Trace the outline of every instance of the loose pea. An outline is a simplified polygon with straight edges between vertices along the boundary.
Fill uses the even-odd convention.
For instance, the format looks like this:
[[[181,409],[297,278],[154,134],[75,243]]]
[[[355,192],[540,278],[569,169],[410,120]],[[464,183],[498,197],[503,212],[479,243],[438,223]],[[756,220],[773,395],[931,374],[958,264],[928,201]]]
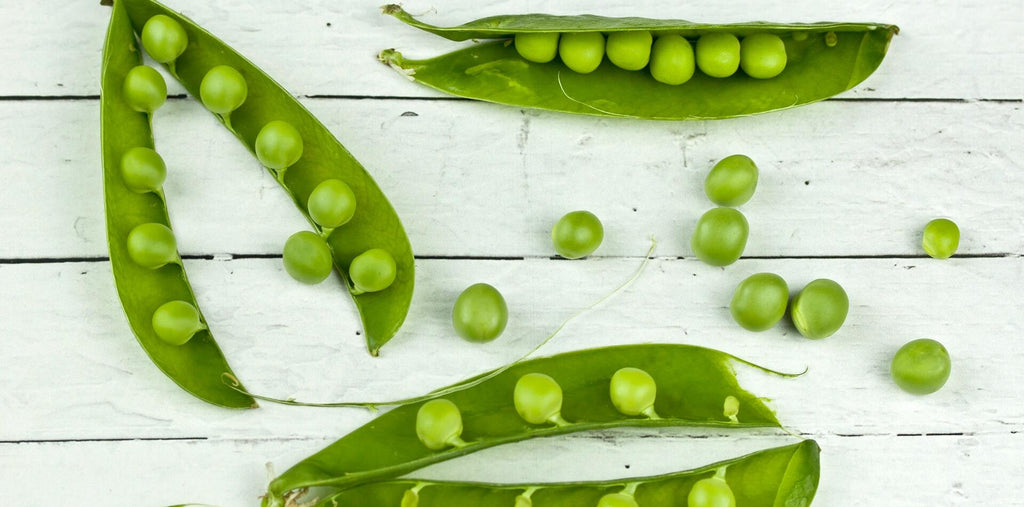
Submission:
[[[704,191],[708,198],[717,205],[732,207],[739,206],[747,202],[755,192],[758,181],[758,169],[756,165],[748,156],[736,154],[724,158],[714,165],[707,175],[704,184]]]
[[[935,392],[944,386],[949,376],[951,368],[951,361],[948,352],[942,344],[932,339],[918,339],[907,343],[900,348],[893,358],[891,365],[891,376],[898,386],[909,393],[923,395]]]
[[[307,209],[311,218],[320,226],[326,228],[335,228],[345,224],[353,217],[356,209],[356,196],[350,187],[342,181],[337,179],[327,179],[318,184],[311,193],[307,201]]]
[[[554,379],[547,375],[539,373],[530,373],[519,377],[514,389],[514,405],[520,417],[530,424],[547,424],[561,419],[560,415],[563,398],[563,394],[559,385]]]
[[[734,35],[722,32],[715,32],[702,35],[698,40],[696,46],[696,63],[702,72],[711,77],[722,78],[728,77],[734,74],[740,65],[740,42]]]
[[[156,61],[162,63],[172,62],[185,51],[188,43],[188,37],[183,27],[174,19],[162,14],[158,14],[149,18],[143,27],[141,34],[141,42],[147,53]]]
[[[592,72],[597,69],[603,58],[605,50],[605,38],[600,32],[570,32],[561,35],[558,49],[560,58],[566,66],[577,73],[586,74]]]
[[[556,32],[552,33],[516,33],[514,40],[514,44],[517,51],[521,57],[529,61],[540,63],[546,63],[552,61],[558,52],[559,33]]]
[[[290,236],[283,247],[283,261],[285,269],[295,280],[309,284],[316,284],[322,282],[330,275],[333,264],[333,257],[330,249],[322,237],[312,231],[300,231]]]
[[[432,450],[440,450],[450,446],[459,446],[463,444],[460,437],[463,430],[461,414],[458,408],[453,402],[443,398],[431,400],[423,404],[417,412],[416,425],[416,433],[420,441],[428,448]]]
[[[154,192],[160,189],[166,177],[166,166],[161,156],[155,150],[145,147],[134,147],[125,152],[121,160],[121,175],[126,186],[131,190],[138,193]]]
[[[245,79],[237,69],[226,65],[219,65],[209,70],[201,81],[200,88],[200,96],[203,103],[210,111],[222,115],[230,114],[244,103],[247,97],[248,87]]]
[[[956,252],[959,243],[960,233],[957,225],[949,219],[941,218],[930,220],[924,229],[922,239],[922,247],[929,256],[938,259],[945,259],[950,257]]]
[[[759,79],[767,79],[775,77],[781,73],[785,68],[787,61],[786,47],[781,38],[774,34],[758,33],[745,37],[741,43],[740,58],[740,66],[748,76]]]
[[[671,85],[680,85],[691,79],[695,71],[695,62],[693,49],[689,41],[682,36],[671,34],[658,37],[652,48],[650,62],[650,71],[653,78],[660,82]]]
[[[576,259],[588,256],[598,248],[603,240],[603,226],[599,219],[592,212],[580,210],[568,213],[559,219],[556,223],[551,232],[552,243],[557,253],[566,259]]]
[[[508,318],[508,309],[504,298],[496,288],[488,284],[482,283],[477,283],[464,290],[458,297],[453,307],[452,316],[453,327],[459,336],[468,341],[475,342],[488,342],[496,338],[502,333],[506,326]]]
[[[818,339],[830,336],[839,330],[847,317],[849,306],[849,302],[847,294],[839,284],[829,279],[819,279],[811,282],[805,286],[792,302],[791,317],[798,331],[807,338]]]
[[[163,224],[155,223],[144,223],[133,228],[129,233],[127,239],[127,252],[134,262],[143,267],[151,269],[157,269],[177,259],[176,241],[172,231]]]
[[[394,281],[397,275],[397,265],[393,257],[386,250],[375,248],[366,251],[353,259],[349,267],[348,274],[356,293],[377,292],[387,289]]]
[[[609,61],[620,68],[633,71],[643,69],[650,60],[652,48],[652,34],[648,31],[617,31],[609,34],[607,39],[606,50]]]
[[[600,498],[597,507],[640,507],[633,496],[622,493],[612,493],[604,495]]]
[[[186,343],[193,337],[195,333],[205,328],[200,318],[199,312],[193,305],[185,301],[176,300],[165,303],[157,308],[152,317],[152,325],[155,332],[160,339],[172,345],[182,345]]]
[[[747,278],[740,283],[734,293],[730,305],[730,312],[735,321],[744,328],[751,331],[763,331],[772,327],[784,316],[788,301],[789,295],[788,287],[784,279],[774,273],[757,273]]]
[[[613,404],[619,412],[630,416],[645,415],[652,418],[656,417],[653,407],[656,397],[657,386],[655,380],[644,370],[632,367],[626,367],[620,369],[613,374],[610,384],[610,397]]]
[[[736,507],[736,502],[734,494],[726,481],[717,476],[709,478],[706,478],[696,482],[691,489],[687,499],[687,507]]]
[[[123,95],[128,105],[135,111],[147,113],[152,113],[165,103],[167,95],[166,84],[161,74],[151,67],[144,65],[138,65],[127,72],[123,87]]]
[[[694,253],[701,261],[714,266],[725,266],[731,264],[740,258],[746,245],[749,232],[748,222],[742,213],[732,208],[719,207],[711,209],[703,214],[698,221],[692,236],[690,244]]]
[[[266,124],[258,133],[255,143],[255,149],[257,157],[264,166],[276,170],[285,169],[298,161],[303,152],[303,141],[299,132],[289,122],[275,120]]]

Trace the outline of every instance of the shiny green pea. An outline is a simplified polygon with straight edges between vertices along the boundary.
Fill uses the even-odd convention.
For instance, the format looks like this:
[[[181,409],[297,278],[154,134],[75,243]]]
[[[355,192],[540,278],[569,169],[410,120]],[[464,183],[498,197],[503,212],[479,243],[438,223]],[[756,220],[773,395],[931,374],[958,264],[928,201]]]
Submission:
[[[650,71],[653,78],[659,82],[671,85],[680,85],[691,79],[695,71],[695,59],[693,49],[689,41],[681,36],[673,34],[658,36],[652,47],[650,62]]]
[[[521,57],[529,61],[540,63],[546,63],[552,61],[558,53],[559,41],[559,33],[555,32],[553,33],[516,33],[514,40],[514,44],[517,51]]]
[[[148,54],[156,61],[162,63],[168,63],[173,61],[184,52],[188,44],[188,37],[183,27],[174,19],[162,14],[158,14],[148,19],[144,25],[141,34],[142,45]]]
[[[131,191],[139,193],[154,192],[160,189],[166,177],[166,166],[161,156],[154,150],[147,147],[134,147],[125,152],[121,160],[121,175],[124,183]]]
[[[577,73],[586,74],[592,72],[598,68],[603,58],[605,50],[605,38],[600,32],[570,32],[561,35],[558,49],[560,58],[565,65]]]
[[[703,34],[698,40],[696,46],[696,63],[702,72],[710,77],[723,78],[731,76],[736,72],[740,63],[740,42],[734,35],[722,32]]]
[[[337,179],[329,179],[323,181],[314,188],[307,201],[307,209],[314,222],[325,228],[335,228],[345,224],[353,217],[356,210],[356,196],[350,187],[342,181]]]
[[[152,113],[166,102],[167,92],[165,80],[160,73],[151,67],[144,65],[138,65],[127,72],[123,87],[123,95],[129,107],[138,112]]]
[[[358,294],[362,293],[383,291],[392,285],[397,275],[397,265],[392,255],[385,250],[377,248],[368,250],[353,259],[349,265],[348,276],[354,287],[354,292]]]
[[[736,154],[724,158],[714,165],[707,175],[704,184],[704,192],[710,200],[720,206],[735,207],[746,203],[754,194],[758,181],[758,169],[756,165],[748,156]]]
[[[530,373],[519,377],[514,389],[514,405],[519,415],[527,422],[535,425],[552,423],[561,420],[561,411],[563,399],[562,389],[552,377],[539,373]]]
[[[930,339],[918,339],[907,343],[900,348],[894,356],[891,365],[891,376],[898,386],[909,393],[921,395],[933,393],[943,387],[949,376],[951,369],[951,361],[947,350],[940,342]]]
[[[156,223],[144,223],[133,228],[129,233],[127,239],[127,248],[129,256],[137,264],[148,269],[156,269],[177,260],[176,240],[171,229],[162,224]]]
[[[464,445],[461,439],[461,434],[463,430],[463,426],[461,414],[457,406],[449,400],[441,398],[428,401],[421,406],[417,413],[416,422],[416,433],[418,438],[426,447],[432,450],[440,450],[450,446],[459,446]]]
[[[255,143],[255,152],[262,165],[271,169],[280,170],[285,169],[298,161],[303,152],[303,140],[297,129],[289,123],[281,120],[274,120],[266,124],[258,133]]]
[[[155,332],[160,339],[169,344],[179,346],[185,344],[193,337],[195,333],[207,327],[202,323],[198,309],[187,301],[174,300],[166,303],[157,308],[152,317],[152,325]]]
[[[749,232],[748,222],[742,213],[732,208],[721,207],[711,209],[703,214],[698,221],[691,238],[690,246],[694,253],[701,261],[714,266],[725,266],[733,263],[740,258],[745,248]]]
[[[633,496],[623,493],[611,493],[605,495],[600,498],[597,507],[640,507]]]
[[[282,256],[285,269],[295,280],[308,284],[317,284],[323,281],[330,275],[333,265],[333,257],[330,249],[322,237],[312,231],[300,231],[290,236],[285,243]]]
[[[691,489],[687,499],[687,507],[736,507],[736,502],[735,497],[728,484],[723,478],[716,477],[706,478],[696,482]]]
[[[773,273],[757,273],[747,278],[740,283],[734,293],[730,305],[730,311],[733,318],[740,326],[751,331],[763,331],[771,328],[784,317],[789,297],[788,286],[783,278]]]
[[[740,66],[748,76],[758,79],[769,79],[777,76],[786,68],[787,56],[785,45],[781,38],[773,34],[759,33],[747,36],[741,41],[740,56]]]
[[[645,415],[652,418],[656,417],[653,406],[656,398],[657,387],[654,379],[644,370],[632,367],[626,367],[618,370],[613,374],[610,384],[610,397],[613,404],[618,411],[629,416]]]
[[[244,103],[247,97],[248,89],[246,81],[239,71],[232,67],[225,65],[218,65],[209,70],[203,78],[200,85],[200,99],[209,111],[222,115],[230,114]]]
[[[828,279],[818,279],[807,284],[793,300],[791,308],[791,317],[798,331],[807,338],[818,339],[830,336],[839,330],[843,324],[847,316],[849,308],[849,299],[843,288],[837,283]]]
[[[647,66],[651,56],[653,38],[649,31],[620,31],[609,33],[606,44],[606,50],[609,61],[622,69],[634,71],[642,69]]]
[[[953,221],[943,218],[939,218],[930,221],[924,228],[922,239],[922,247],[929,256],[938,259],[945,259],[950,257],[955,254],[959,244],[960,234],[958,227]]]
[[[557,253],[561,256],[568,259],[576,259],[588,256],[598,248],[603,240],[603,226],[597,216],[590,212],[581,210],[568,213],[559,219],[556,223],[551,232],[552,243]]]
[[[508,319],[508,309],[504,298],[496,288],[486,283],[477,283],[465,289],[458,297],[453,307],[452,316],[453,327],[458,335],[465,340],[473,342],[488,342],[498,337],[506,327]]]

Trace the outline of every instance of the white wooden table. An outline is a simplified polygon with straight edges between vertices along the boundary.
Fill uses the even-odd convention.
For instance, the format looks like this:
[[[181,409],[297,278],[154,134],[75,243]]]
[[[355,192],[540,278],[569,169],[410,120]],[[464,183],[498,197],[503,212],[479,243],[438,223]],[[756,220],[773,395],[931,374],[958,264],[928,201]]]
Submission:
[[[768,395],[785,425],[822,445],[822,475],[816,506],[1024,505],[1024,347],[1024,148],[1024,15],[1018,0],[899,2],[680,2],[526,1],[408,1],[404,7],[442,25],[489,15],[538,11],[683,18],[704,21],[877,21],[901,25],[886,61],[866,82],[836,99],[784,112],[726,121],[675,123],[598,119],[454,100],[409,82],[375,60],[376,51],[392,46],[413,57],[436,55],[458,46],[380,15],[377,1],[167,1],[232,45],[297,95],[368,168],[400,213],[417,255],[417,290],[407,324],[376,360],[366,354],[355,309],[336,278],[314,288],[296,283],[284,272],[279,255],[284,239],[307,226],[275,182],[196,101],[173,97],[154,119],[157,143],[171,170],[165,188],[181,251],[210,326],[239,376],[256,392],[307,400],[386,399],[417,394],[504,364],[530,349],[567,317],[605,295],[637,268],[653,234],[658,240],[655,258],[630,289],[573,321],[541,354],[612,344],[656,342],[709,345],[781,370],[811,369],[796,381],[757,375],[742,379],[753,392]],[[226,506],[255,505],[267,482],[267,462],[279,472],[371,419],[366,411],[263,406],[255,411],[231,411],[206,405],[178,389],[151,364],[128,329],[112,283],[104,230],[98,112],[100,56],[109,10],[93,1],[4,2],[0,3],[0,174],[0,505],[159,506],[193,501]],[[795,441],[776,431],[733,432],[668,429],[583,434],[506,446],[423,470],[419,476],[500,481],[595,479],[668,472]],[[794,289],[817,277],[842,282],[852,299],[850,317],[840,333],[823,341],[804,340],[789,324],[759,334],[743,331],[728,317],[727,300],[738,281],[759,270],[780,273]],[[694,261],[687,242],[695,220],[709,206],[700,183],[713,162],[736,151],[750,155],[761,167],[761,183],[753,200],[742,208],[752,225],[746,258],[723,270]],[[904,394],[888,378],[888,362],[900,344],[921,336],[943,341],[953,357],[953,372],[944,390],[925,398]],[[487,346],[462,342],[450,329],[450,306],[461,289],[480,280],[497,286],[511,305],[507,333]],[[604,220],[607,238],[595,257],[575,262],[553,260],[548,231],[559,215],[574,209],[590,209]],[[963,230],[959,257],[940,262],[924,256],[918,241],[923,224],[937,216],[952,217]]]

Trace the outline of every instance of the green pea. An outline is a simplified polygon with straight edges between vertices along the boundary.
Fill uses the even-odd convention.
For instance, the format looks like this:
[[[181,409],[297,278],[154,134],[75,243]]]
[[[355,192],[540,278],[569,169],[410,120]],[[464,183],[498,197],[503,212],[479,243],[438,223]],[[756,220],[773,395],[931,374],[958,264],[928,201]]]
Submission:
[[[124,183],[131,191],[139,193],[154,192],[160,189],[166,177],[166,166],[161,156],[155,150],[145,147],[134,147],[125,152],[121,160],[121,175]]]
[[[203,78],[200,85],[200,95],[202,103],[212,112],[222,115],[230,114],[244,103],[247,97],[248,89],[246,81],[239,71],[232,67],[225,65],[218,65],[209,70]]]
[[[311,193],[307,201],[307,210],[314,222],[325,228],[335,228],[345,224],[352,218],[356,210],[356,196],[350,187],[342,181],[337,179],[327,179],[318,184]]]
[[[450,446],[460,446],[465,444],[461,439],[461,434],[463,430],[463,426],[461,414],[457,406],[449,400],[441,398],[428,401],[419,408],[416,419],[416,434],[420,441],[428,448],[432,450],[440,450]]]
[[[650,71],[653,78],[659,82],[671,85],[680,85],[691,79],[695,71],[695,61],[693,49],[689,41],[681,36],[673,34],[658,36],[652,47],[650,62]]]
[[[777,76],[785,69],[787,61],[786,47],[781,38],[776,35],[767,33],[757,33],[745,37],[741,43],[740,56],[740,66],[748,76],[758,79],[769,79]]]
[[[546,63],[552,61],[558,52],[559,33],[556,32],[552,33],[517,33],[514,38],[514,44],[517,51],[521,57],[529,61],[540,63]]]
[[[728,418],[734,423],[738,423],[738,415],[740,408],[740,401],[735,397],[730,395],[725,398],[723,405],[723,415]]]
[[[195,306],[185,301],[176,300],[165,303],[157,308],[152,317],[152,325],[155,332],[160,339],[172,345],[182,345],[186,343],[193,337],[195,333],[207,328],[202,322],[198,311]]]
[[[486,283],[477,283],[465,289],[458,297],[453,307],[452,316],[453,327],[458,335],[465,340],[473,342],[488,342],[498,337],[506,327],[508,318],[508,309],[504,298],[496,288]]]
[[[710,77],[723,78],[733,75],[739,67],[740,59],[740,42],[734,35],[722,32],[715,32],[702,35],[698,40],[696,46],[696,63],[702,72]]]
[[[930,220],[924,229],[922,239],[922,247],[929,256],[938,259],[945,259],[954,255],[959,245],[960,233],[957,225],[949,219],[941,218]]]
[[[592,72],[598,68],[603,58],[605,50],[605,38],[600,32],[570,32],[561,35],[558,49],[560,58],[565,65],[577,73],[586,74]]]
[[[600,498],[597,507],[640,507],[633,496],[623,493],[611,493],[605,495]]]
[[[588,256],[598,248],[603,240],[603,226],[599,219],[592,212],[580,210],[568,213],[559,219],[551,230],[551,237],[554,248],[559,255],[568,259],[576,259]]]
[[[259,131],[255,143],[255,152],[262,165],[271,169],[279,170],[285,169],[298,161],[303,152],[303,141],[299,132],[290,123],[279,120],[275,120],[268,123]]]
[[[618,411],[629,416],[645,415],[651,418],[657,418],[653,406],[655,401],[657,388],[655,380],[644,370],[632,367],[626,367],[620,369],[613,374],[610,384],[610,397],[613,404]]]
[[[290,236],[285,243],[283,250],[283,261],[286,271],[296,280],[308,284],[317,284],[323,281],[330,275],[333,264],[333,257],[330,249],[322,237],[312,231],[300,231]]]
[[[736,507],[736,502],[734,494],[726,481],[717,476],[709,478],[701,479],[693,485],[687,498],[687,507]]]
[[[704,192],[710,200],[720,206],[736,207],[748,202],[754,193],[758,182],[758,169],[756,165],[748,156],[736,154],[724,158],[714,165],[707,175],[704,184]]]
[[[607,39],[606,50],[609,61],[622,69],[634,71],[642,69],[647,66],[651,56],[653,39],[650,31],[617,31],[609,34]]]
[[[891,365],[891,376],[898,386],[909,393],[922,395],[936,392],[945,385],[951,370],[951,361],[947,350],[940,342],[930,339],[918,339],[907,343],[900,348],[894,356]]]
[[[839,284],[829,279],[818,279],[807,284],[793,300],[791,310],[791,317],[798,331],[807,338],[818,339],[830,336],[839,330],[847,317],[849,306],[849,302],[847,294]]]
[[[733,318],[740,326],[751,331],[763,331],[771,328],[784,316],[789,297],[788,287],[784,279],[774,273],[757,273],[747,278],[740,283],[734,292],[730,305],[730,311]]]
[[[144,25],[141,34],[141,42],[147,53],[156,61],[162,63],[168,63],[173,61],[184,52],[188,44],[188,37],[183,27],[174,19],[162,14],[158,14],[149,18]]]
[[[519,377],[514,389],[514,405],[519,415],[527,422],[535,425],[552,423],[561,420],[561,410],[563,399],[563,393],[558,383],[550,376],[539,373],[530,373]]]
[[[152,113],[166,102],[167,92],[165,80],[160,73],[151,67],[144,65],[138,65],[127,72],[123,87],[123,95],[129,107],[138,112]]]
[[[133,228],[129,233],[127,239],[127,246],[128,254],[135,263],[145,268],[156,269],[177,260],[176,240],[171,229],[160,223],[144,223]]]
[[[714,266],[725,266],[733,263],[740,258],[746,245],[749,232],[748,222],[742,213],[732,208],[721,207],[711,209],[703,214],[698,221],[691,238],[690,246],[694,253],[701,261]]]
[[[384,249],[374,248],[366,251],[354,258],[349,266],[348,275],[350,280],[354,286],[356,294],[382,291],[391,286],[397,275],[397,265],[391,254]]]

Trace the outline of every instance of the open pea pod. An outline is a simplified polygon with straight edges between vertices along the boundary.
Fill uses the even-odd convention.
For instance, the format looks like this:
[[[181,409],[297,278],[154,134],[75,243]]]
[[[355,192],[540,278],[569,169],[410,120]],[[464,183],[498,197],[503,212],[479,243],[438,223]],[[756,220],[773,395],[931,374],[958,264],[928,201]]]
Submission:
[[[740,387],[735,375],[735,366],[776,373],[716,350],[686,345],[652,345],[648,344],[589,349],[521,362],[477,384],[473,381],[489,375],[485,374],[454,385],[470,385],[462,390],[442,389],[445,398],[402,405],[382,415],[296,465],[270,483],[264,505],[279,506],[294,491],[310,487],[345,489],[364,483],[397,477],[422,467],[490,447],[528,439],[596,429],[638,426],[780,427],[778,420],[761,399]],[[529,423],[517,408],[517,383],[527,374],[544,374],[560,387],[557,414]],[[624,412],[612,394],[613,378],[622,368],[633,368],[645,371],[649,379],[626,391],[651,394],[651,405]],[[434,434],[457,422],[459,430],[445,439]],[[430,416],[420,417],[421,410]]]
[[[335,268],[346,280],[350,263],[358,255],[372,249],[384,249],[394,258],[397,269],[396,279],[385,290],[352,294],[361,317],[369,351],[374,355],[394,336],[406,318],[411,301],[414,283],[414,258],[408,238],[396,212],[374,180],[360,164],[324,126],[288,92],[251,62],[189,19],[152,0],[117,0],[126,7],[136,33],[140,32],[151,17],[160,14],[170,17],[183,26],[188,38],[188,46],[168,68],[193,97],[200,97],[200,86],[209,69],[223,65],[230,66],[241,74],[249,91],[245,101],[227,117],[216,115],[254,155],[257,135],[268,122],[279,120],[290,123],[301,135],[303,144],[301,158],[282,172],[269,169],[318,233],[324,235],[332,251]],[[327,230],[310,218],[307,202],[312,192],[322,181],[336,178],[347,184],[355,194],[356,212],[346,224]]]
[[[392,48],[381,52],[378,58],[418,83],[458,96],[510,105],[590,115],[666,120],[698,120],[734,117],[779,110],[822,100],[855,87],[879,67],[898,26],[872,23],[817,23],[783,24],[760,22],[729,24],[703,24],[680,20],[662,20],[633,17],[612,18],[589,15],[565,16],[534,14],[488,17],[453,27],[440,27],[420,22],[396,5],[385,6],[383,11],[414,27],[457,41],[499,38],[433,58],[420,60],[408,59]],[[518,33],[606,33],[648,30],[654,37],[677,34],[691,41],[710,33],[727,33],[740,37],[762,32],[779,36],[784,44],[787,62],[781,74],[768,79],[756,79],[739,72],[725,78],[711,77],[697,70],[684,84],[672,85],[656,81],[647,70],[636,71],[620,69],[605,58],[593,72],[583,74],[570,71],[558,58],[543,64],[521,58],[511,40]]]
[[[364,507],[452,507],[458,506],[556,507],[596,507],[603,496],[616,494],[632,497],[639,507],[660,507],[686,505],[688,497],[700,481],[724,480],[735,500],[735,505],[745,507],[794,507],[810,505],[816,492],[819,476],[819,446],[812,440],[806,440],[799,443],[760,451],[744,456],[695,469],[654,476],[587,482],[516,484],[497,484],[406,479],[370,483],[336,493],[319,501],[316,506],[331,507],[357,505]],[[710,502],[705,505],[726,505]]]

